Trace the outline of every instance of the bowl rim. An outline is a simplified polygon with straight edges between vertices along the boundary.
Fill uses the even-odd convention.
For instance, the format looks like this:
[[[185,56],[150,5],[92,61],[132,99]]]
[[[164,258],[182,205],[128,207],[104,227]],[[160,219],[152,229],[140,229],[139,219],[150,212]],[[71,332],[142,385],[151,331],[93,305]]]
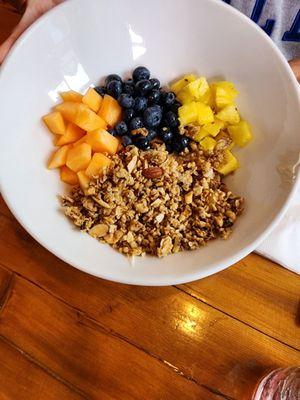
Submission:
[[[215,262],[211,267],[209,273],[199,270],[193,273],[183,274],[177,277],[161,277],[158,282],[154,277],[136,279],[136,275],[133,273],[130,279],[118,278],[114,275],[98,273],[93,273],[87,268],[73,261],[69,257],[54,249],[49,245],[40,237],[34,231],[28,224],[24,222],[17,209],[15,209],[12,198],[4,191],[3,177],[0,170],[0,191],[5,202],[14,216],[23,228],[40,244],[50,252],[64,262],[84,272],[102,279],[106,279],[113,282],[133,285],[148,286],[159,286],[176,285],[190,282],[210,276],[227,268],[242,259],[256,249],[270,233],[280,221],[283,217],[296,193],[297,187],[300,186],[300,169],[298,168],[288,195],[277,215],[260,235],[247,246],[238,251],[234,256],[226,258],[222,264]],[[220,0],[201,0],[212,3],[241,19],[257,31],[261,39],[269,43],[278,58],[278,61],[282,63],[288,78],[294,89],[294,93],[300,110],[300,91],[299,84],[283,54],[269,36],[254,22],[248,17],[232,6]],[[56,14],[61,12],[61,9],[69,7],[73,3],[82,3],[86,0],[68,0],[56,6],[39,18],[20,36],[12,47],[9,53],[0,67],[0,81],[4,72],[9,68],[11,59],[22,45],[46,19],[50,18]]]

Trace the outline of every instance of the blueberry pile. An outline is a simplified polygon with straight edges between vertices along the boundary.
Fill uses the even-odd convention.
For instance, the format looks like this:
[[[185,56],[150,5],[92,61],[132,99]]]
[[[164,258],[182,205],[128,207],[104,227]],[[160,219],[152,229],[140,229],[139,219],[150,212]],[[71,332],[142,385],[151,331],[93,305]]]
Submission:
[[[160,138],[165,143],[166,147],[169,152],[180,152],[188,146],[189,140],[187,137],[179,134],[178,108],[182,105],[177,101],[174,93],[163,90],[160,85],[160,81],[155,78],[150,78],[150,72],[146,67],[140,66],[135,68],[132,75],[132,79],[124,80],[118,75],[114,74],[108,75],[105,80],[105,86],[99,86],[94,89],[103,96],[106,93],[117,99],[122,109],[122,116],[123,120],[116,125],[114,129],[109,129],[112,135],[121,137],[122,143],[125,147],[132,144],[143,150],[149,150],[151,141],[156,138]]]

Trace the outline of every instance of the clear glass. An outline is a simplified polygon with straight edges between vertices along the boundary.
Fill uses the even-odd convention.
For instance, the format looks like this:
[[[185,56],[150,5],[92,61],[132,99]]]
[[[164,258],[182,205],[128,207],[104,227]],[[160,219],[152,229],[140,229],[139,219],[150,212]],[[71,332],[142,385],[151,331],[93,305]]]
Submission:
[[[292,367],[290,368],[278,369],[273,371],[261,380],[251,400],[300,400],[300,367]]]

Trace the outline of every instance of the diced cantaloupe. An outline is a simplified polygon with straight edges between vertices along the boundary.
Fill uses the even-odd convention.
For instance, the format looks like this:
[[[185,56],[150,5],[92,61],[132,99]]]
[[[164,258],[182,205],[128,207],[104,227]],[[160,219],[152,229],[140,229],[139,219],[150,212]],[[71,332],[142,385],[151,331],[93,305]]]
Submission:
[[[202,148],[206,151],[212,151],[214,148],[217,142],[211,137],[208,136],[201,140],[200,144]]]
[[[106,94],[103,98],[98,115],[105,120],[107,124],[111,127],[114,127],[121,119],[122,113],[122,109],[117,100],[116,100],[112,97],[111,96]],[[105,129],[106,128],[100,127],[101,128]],[[100,128],[96,128],[94,129],[98,129]]]
[[[216,114],[216,117],[220,120],[226,122],[233,125],[238,124],[240,120],[240,116],[237,110],[236,106],[232,105],[227,105],[229,106],[226,106],[220,111]]]
[[[191,103],[183,105],[184,106],[179,107],[178,112],[180,124],[181,126],[185,126],[189,124],[197,121],[198,115],[197,103],[195,102],[191,102]]]
[[[64,182],[71,185],[76,185],[79,183],[78,179],[77,174],[66,166],[65,165],[60,168],[60,180]]]
[[[225,159],[223,163],[217,170],[217,171],[223,175],[227,175],[232,172],[238,169],[239,165],[238,161],[234,155],[232,154],[230,150],[227,149],[224,151],[225,155]]]
[[[65,132],[66,128],[65,123],[63,119],[63,117],[61,113],[57,111],[44,115],[43,119],[49,130],[53,133],[59,135],[63,135]]]
[[[196,104],[197,112],[197,118],[199,125],[203,125],[205,124],[212,123],[214,120],[214,115],[212,110],[210,106],[201,102],[197,102]]]
[[[85,139],[85,142],[91,145],[93,151],[96,152],[108,153],[110,155],[115,155],[118,149],[119,143],[118,139],[105,130],[95,130],[97,131],[88,132]]]
[[[68,153],[72,146],[70,145],[66,145],[59,148],[59,149],[54,152],[50,159],[48,163],[48,167],[49,169],[53,169],[58,168],[66,164],[67,157]]]
[[[190,75],[185,75],[182,79],[178,80],[171,85],[171,90],[176,94],[177,94],[189,83],[195,80],[196,78],[197,77],[193,74],[188,74]]]
[[[91,160],[91,158],[92,150],[90,145],[86,143],[83,143],[71,148],[68,152],[66,161],[66,165],[72,170],[76,172],[83,170],[88,166]]]
[[[99,111],[101,104],[102,100],[102,96],[96,92],[97,91],[93,88],[89,88],[86,93],[83,97],[82,99],[82,103],[86,104],[90,109],[97,113]]]
[[[82,101],[83,95],[75,91],[71,90],[70,91],[62,92],[61,91],[60,95],[64,102],[78,102],[80,103]]]
[[[88,177],[93,178],[91,177],[101,176],[106,169],[108,168],[111,163],[111,160],[103,154],[101,153],[95,153],[92,158],[85,172]]]
[[[237,146],[242,147],[246,146],[252,139],[252,131],[251,127],[245,120],[241,120],[237,125],[233,125],[228,126],[228,131],[232,139]]]
[[[85,131],[80,128],[76,125],[70,122],[67,125],[66,131],[64,135],[59,136],[57,140],[56,141],[56,145],[59,146],[75,142],[82,138],[85,134]]]
[[[80,171],[76,173],[78,178],[79,184],[83,192],[88,189],[90,183],[90,179],[86,174],[84,171]]]
[[[77,125],[81,128],[87,131],[92,131],[98,129],[106,129],[107,125],[105,121],[85,104],[81,103],[71,102],[66,102],[56,106],[56,110],[60,111],[63,116],[67,121],[72,122]]]

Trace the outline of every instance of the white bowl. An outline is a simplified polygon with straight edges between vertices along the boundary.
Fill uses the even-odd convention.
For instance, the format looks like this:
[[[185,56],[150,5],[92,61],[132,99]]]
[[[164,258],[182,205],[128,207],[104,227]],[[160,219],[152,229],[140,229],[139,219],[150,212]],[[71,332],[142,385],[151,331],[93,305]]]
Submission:
[[[0,84],[1,158],[0,164],[2,193],[12,212],[29,233],[46,248],[63,260],[76,267],[91,274],[114,281],[144,285],[165,285],[181,283],[201,278],[222,270],[250,253],[266,236],[278,221],[287,207],[294,185],[283,181],[277,169],[280,163],[293,163],[300,146],[299,128],[300,124],[299,101],[296,82],[285,60],[265,33],[242,14],[218,0],[152,0],[148,2],[137,0],[71,0],[54,9],[31,27],[18,42],[1,68]],[[59,181],[58,173],[45,169],[46,161],[53,147],[51,137],[41,122],[41,118],[59,99],[58,93],[69,88],[83,91],[109,73],[127,74],[135,65],[145,65],[162,81],[167,82],[184,73],[195,71],[210,78],[221,77],[234,81],[240,92],[238,103],[242,114],[254,127],[254,143],[237,153],[242,166],[227,182],[233,190],[246,197],[246,211],[236,224],[233,235],[228,241],[216,240],[198,251],[186,252],[160,259],[152,257],[136,258],[134,265],[108,246],[75,229],[61,211],[57,195],[67,190]]]

